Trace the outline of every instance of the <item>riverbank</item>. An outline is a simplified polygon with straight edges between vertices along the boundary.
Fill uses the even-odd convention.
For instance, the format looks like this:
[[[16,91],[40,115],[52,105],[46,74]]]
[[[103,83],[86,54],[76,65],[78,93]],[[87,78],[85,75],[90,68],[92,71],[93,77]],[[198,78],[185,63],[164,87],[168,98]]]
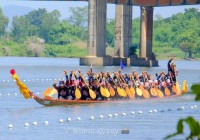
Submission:
[[[87,42],[85,41],[78,41],[62,45],[43,44],[39,43],[31,42],[17,43],[10,40],[0,40],[0,56],[9,56],[30,57],[51,57],[72,58],[78,58],[87,56]],[[178,48],[160,47],[155,47],[154,46],[153,51],[155,53],[157,60],[167,60],[172,57],[174,57],[178,60],[200,60],[200,54],[195,54],[193,55],[193,59],[186,58],[186,54]],[[111,47],[107,47],[106,52],[107,55],[114,56],[113,51],[114,53],[115,48]],[[139,50],[137,48],[136,52],[138,56]]]

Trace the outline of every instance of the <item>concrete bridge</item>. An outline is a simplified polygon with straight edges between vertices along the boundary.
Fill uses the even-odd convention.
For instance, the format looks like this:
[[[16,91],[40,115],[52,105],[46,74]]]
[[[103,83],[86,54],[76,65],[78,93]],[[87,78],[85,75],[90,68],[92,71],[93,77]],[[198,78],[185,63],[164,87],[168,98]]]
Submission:
[[[63,0],[66,1],[88,1],[89,5],[89,17],[88,22],[89,26],[88,35],[88,57],[80,59],[80,65],[94,65],[98,66],[107,65],[119,65],[121,60],[127,65],[138,66],[145,66],[149,67],[154,66],[158,66],[158,62],[153,54],[152,50],[153,22],[153,13],[154,7],[165,6],[190,5],[200,4],[200,0]],[[116,5],[115,34],[115,45],[116,57],[106,56],[106,23],[107,3],[118,4]],[[129,57],[129,49],[132,43],[132,6],[141,6],[141,23],[140,36],[141,34],[140,41],[140,52],[139,57]]]

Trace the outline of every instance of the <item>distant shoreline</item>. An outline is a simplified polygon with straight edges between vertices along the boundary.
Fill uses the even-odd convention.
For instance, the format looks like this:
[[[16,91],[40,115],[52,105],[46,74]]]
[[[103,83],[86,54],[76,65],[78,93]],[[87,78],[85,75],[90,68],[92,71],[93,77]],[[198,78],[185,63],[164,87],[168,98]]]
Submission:
[[[15,58],[13,57],[22,58],[63,58],[61,59],[66,58],[78,59],[81,57],[45,57],[41,56],[43,57],[39,57],[25,56],[0,56],[0,58],[7,58],[5,57],[10,58],[8,57],[13,58],[11,57]],[[175,58],[175,60],[182,61],[200,61],[200,58]],[[166,59],[168,58],[165,58],[161,59],[156,59],[159,61],[165,60],[169,60],[171,58]]]

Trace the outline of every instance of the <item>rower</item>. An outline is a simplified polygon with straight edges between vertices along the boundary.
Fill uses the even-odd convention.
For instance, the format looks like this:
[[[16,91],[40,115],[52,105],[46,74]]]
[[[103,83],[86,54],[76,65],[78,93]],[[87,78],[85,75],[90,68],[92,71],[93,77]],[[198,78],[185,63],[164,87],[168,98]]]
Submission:
[[[74,71],[71,71],[70,76],[67,75],[67,71],[65,69],[64,73],[66,78],[66,83],[65,84],[68,89],[69,95],[70,95],[69,98],[72,99],[70,100],[75,99],[75,87],[74,83],[76,76],[74,75]]]
[[[58,92],[58,99],[63,99],[72,100],[72,97],[69,93],[69,88],[66,86],[64,81],[59,81],[59,86],[56,85],[56,81],[53,86]]]

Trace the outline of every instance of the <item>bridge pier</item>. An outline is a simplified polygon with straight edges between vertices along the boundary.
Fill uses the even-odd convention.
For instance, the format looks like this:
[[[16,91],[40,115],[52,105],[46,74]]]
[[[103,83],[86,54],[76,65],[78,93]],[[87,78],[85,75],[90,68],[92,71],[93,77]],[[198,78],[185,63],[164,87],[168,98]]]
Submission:
[[[88,23],[88,56],[84,58],[80,58],[80,65],[95,65],[99,66],[106,65],[112,65],[112,61],[110,57],[106,57],[106,21],[107,5],[107,1],[105,0],[88,0],[89,4],[89,8],[88,12],[89,16]]]
[[[115,51],[116,56],[122,58],[127,57],[129,56],[129,52],[132,42],[132,6],[128,5],[116,5],[116,9],[115,14],[116,12],[115,25],[115,43],[116,53]]]
[[[107,5],[106,0],[89,0],[89,20],[88,25],[89,23],[88,40],[88,56],[84,58],[80,58],[80,65],[91,65],[96,66],[115,65],[119,65],[121,60],[123,61],[125,65],[130,66],[144,66],[149,67],[154,66],[158,66],[158,62],[155,58],[152,52],[152,46],[153,24],[153,7],[141,7],[141,33],[140,54],[140,58],[134,57],[136,58],[129,58],[129,51],[131,46],[132,36],[132,6],[128,5],[116,5],[115,36],[115,43],[116,53],[115,57],[106,56],[106,19]]]
[[[140,56],[141,58],[150,59],[151,61],[152,57],[152,44],[153,28],[153,7],[141,7],[141,26],[140,33],[141,31],[140,44]]]

